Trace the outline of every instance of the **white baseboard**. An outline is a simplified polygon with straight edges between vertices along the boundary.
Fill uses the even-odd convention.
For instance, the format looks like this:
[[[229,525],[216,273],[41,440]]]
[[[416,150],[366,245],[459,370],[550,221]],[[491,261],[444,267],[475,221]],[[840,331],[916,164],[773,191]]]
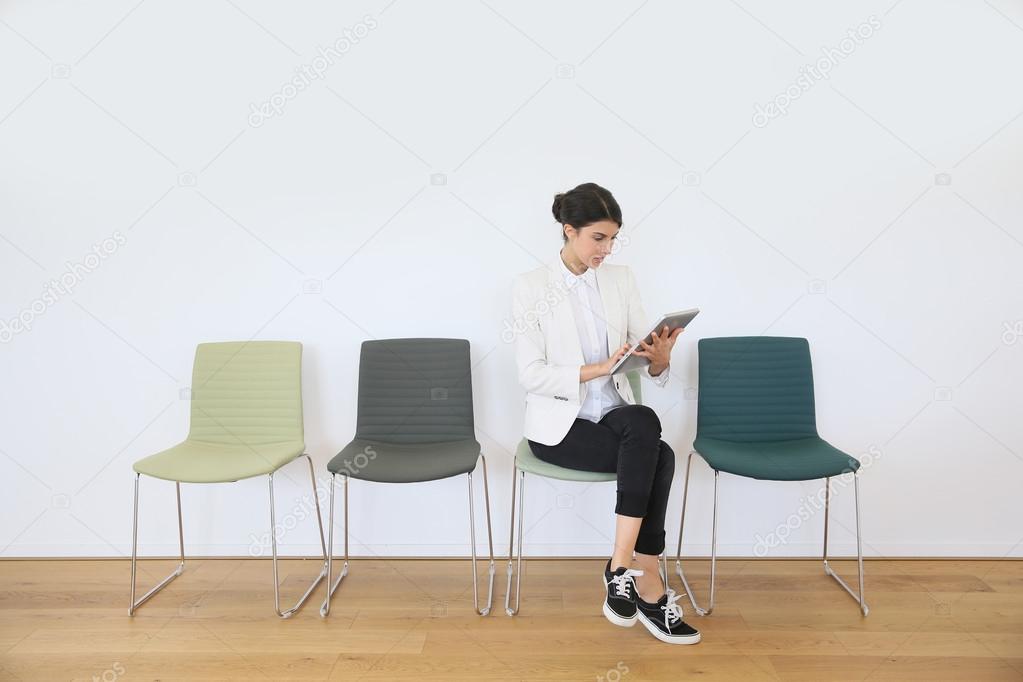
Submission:
[[[879,545],[872,543],[869,550],[864,548],[865,558],[1023,558],[1023,547],[1010,544],[907,544]],[[107,544],[90,544],[66,545],[13,544],[6,548],[0,558],[129,558],[131,549],[129,544],[118,547],[120,555]],[[350,556],[359,558],[382,557],[468,557],[467,544],[377,544],[365,545],[350,543]],[[718,545],[718,557],[799,558],[821,558],[820,544],[792,543],[770,549],[765,555],[748,544]],[[607,543],[527,543],[523,547],[523,557],[582,557],[605,556],[611,551]],[[203,557],[245,556],[270,558],[270,548],[246,544],[186,544],[186,556]],[[314,557],[320,554],[320,545],[280,543],[278,547],[279,555],[290,557]],[[175,557],[179,548],[174,543],[140,546],[140,557]],[[686,543],[682,556],[693,558],[710,558],[710,546]],[[855,557],[855,543],[835,543],[829,553],[834,558]],[[495,541],[495,556],[507,556],[508,545]],[[477,557],[483,558],[488,549],[484,537],[477,546]],[[669,539],[667,550],[674,557],[675,546]],[[335,557],[343,551],[343,545],[335,543]]]

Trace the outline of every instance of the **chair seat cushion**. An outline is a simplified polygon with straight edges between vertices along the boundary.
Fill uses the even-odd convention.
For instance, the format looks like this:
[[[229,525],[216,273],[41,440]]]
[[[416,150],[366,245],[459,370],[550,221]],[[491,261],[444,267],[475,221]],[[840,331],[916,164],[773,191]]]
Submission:
[[[305,444],[300,442],[263,443],[255,444],[219,443],[194,440],[186,440],[177,445],[137,461],[133,466],[136,472],[158,478],[183,482],[205,483],[231,482],[272,472],[305,453]]]
[[[474,439],[466,439],[428,443],[395,443],[356,438],[331,459],[327,466],[329,472],[336,474],[347,474],[353,478],[371,481],[401,483],[435,480],[473,471],[481,452],[481,445]]]
[[[740,442],[698,437],[694,443],[694,448],[713,469],[746,477],[765,480],[810,480],[834,476],[857,471],[860,465],[859,461],[818,437],[776,441]]]
[[[593,482],[616,481],[616,473],[595,472],[579,470],[554,465],[538,458],[532,451],[526,439],[521,439],[516,451],[515,464],[517,469],[525,472],[556,479],[581,482]]]

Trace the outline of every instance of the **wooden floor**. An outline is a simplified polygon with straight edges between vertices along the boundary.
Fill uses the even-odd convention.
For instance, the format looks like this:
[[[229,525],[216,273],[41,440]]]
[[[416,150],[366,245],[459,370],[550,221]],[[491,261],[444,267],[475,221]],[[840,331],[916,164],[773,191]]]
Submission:
[[[447,560],[356,560],[335,599],[329,620],[318,617],[322,586],[306,608],[285,622],[272,613],[271,569],[268,560],[197,560],[189,562],[183,575],[130,618],[127,614],[129,564],[121,561],[0,561],[0,679],[29,680],[183,680],[187,679],[430,680],[678,680],[695,674],[706,680],[1023,680],[1023,561],[866,561],[869,616],[862,618],[853,600],[823,573],[819,561],[719,561],[717,608],[710,617],[694,617],[686,604],[686,619],[702,631],[703,641],[696,646],[670,646],[653,639],[640,624],[628,630],[610,625],[601,614],[600,560],[527,561],[521,614],[512,619],[503,612],[505,564],[498,562],[493,613],[484,619],[473,614],[468,562]],[[295,599],[318,568],[313,561],[284,561],[282,598]],[[147,588],[167,572],[173,563],[150,561],[139,574]],[[707,561],[692,562],[691,577],[701,595],[706,586]],[[835,562],[851,582],[854,562]]]

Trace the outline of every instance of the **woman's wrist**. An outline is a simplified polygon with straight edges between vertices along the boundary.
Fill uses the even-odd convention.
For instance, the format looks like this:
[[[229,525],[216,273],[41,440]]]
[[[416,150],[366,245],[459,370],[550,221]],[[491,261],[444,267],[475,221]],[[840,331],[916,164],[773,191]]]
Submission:
[[[601,364],[587,364],[580,366],[580,383],[584,383],[593,379],[607,375],[607,369]]]

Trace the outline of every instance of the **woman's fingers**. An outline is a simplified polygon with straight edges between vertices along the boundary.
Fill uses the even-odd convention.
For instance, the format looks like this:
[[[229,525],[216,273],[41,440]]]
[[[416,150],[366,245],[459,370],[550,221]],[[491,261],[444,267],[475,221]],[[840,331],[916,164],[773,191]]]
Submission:
[[[661,357],[665,362],[669,352],[678,336],[684,331],[684,327],[677,328],[672,332],[666,324],[660,332],[653,333],[651,337],[651,342],[648,342],[644,339],[639,342],[639,347],[632,354],[649,359],[655,359]]]

